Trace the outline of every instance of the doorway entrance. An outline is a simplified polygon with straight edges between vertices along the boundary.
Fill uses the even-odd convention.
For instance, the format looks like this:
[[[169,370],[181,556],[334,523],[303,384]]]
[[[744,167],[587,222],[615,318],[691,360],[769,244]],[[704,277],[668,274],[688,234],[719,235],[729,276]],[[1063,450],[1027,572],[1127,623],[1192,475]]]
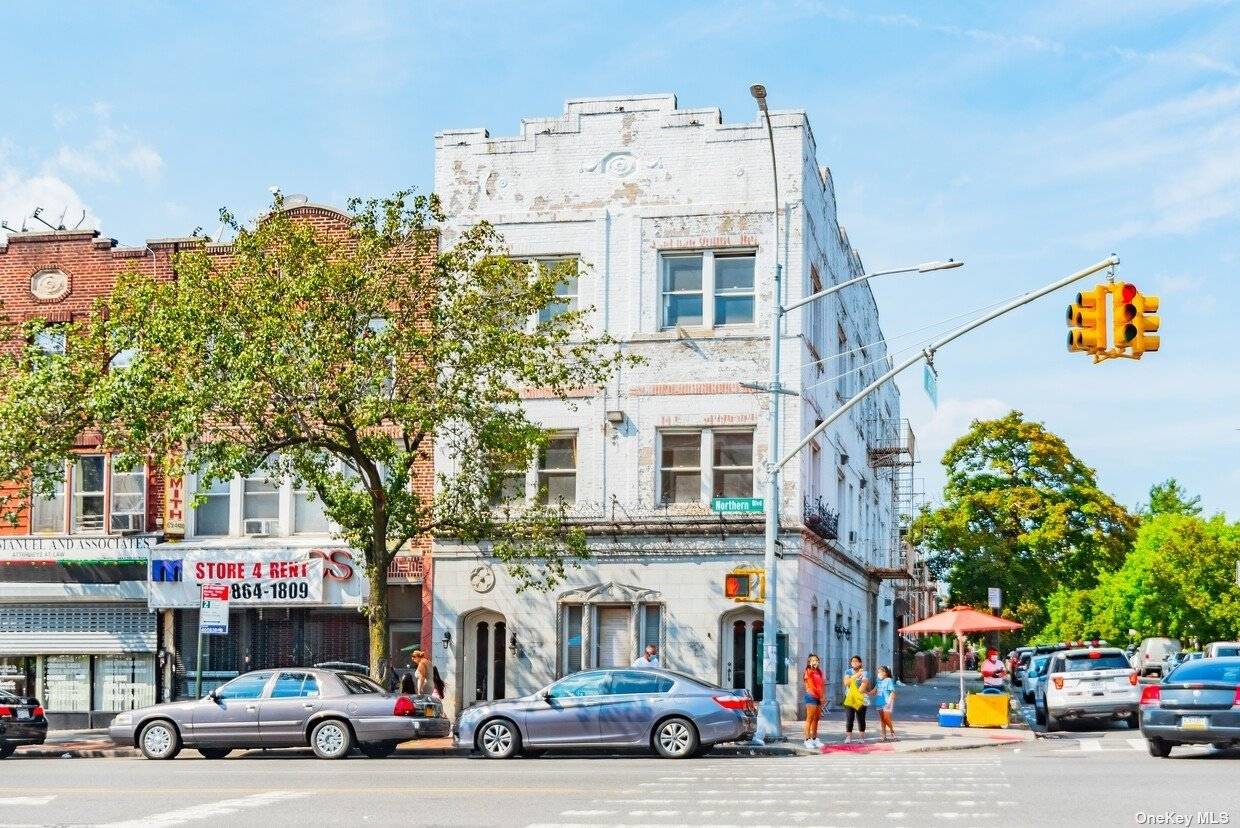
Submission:
[[[507,632],[504,615],[491,611],[482,611],[469,616],[464,623],[465,649],[463,684],[463,702],[465,706],[478,702],[491,701],[505,697],[505,673],[507,649]]]
[[[759,638],[763,631],[762,613],[752,609],[743,609],[723,615],[721,626],[721,639],[723,646],[722,684],[729,689],[747,689],[756,701],[762,700],[762,658],[758,650]]]

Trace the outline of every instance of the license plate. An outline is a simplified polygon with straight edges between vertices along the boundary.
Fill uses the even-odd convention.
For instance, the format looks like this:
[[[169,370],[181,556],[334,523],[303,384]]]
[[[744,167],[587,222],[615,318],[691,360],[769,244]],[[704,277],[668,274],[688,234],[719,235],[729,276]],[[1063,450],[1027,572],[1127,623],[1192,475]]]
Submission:
[[[429,717],[435,717],[435,710],[434,706],[425,706],[424,711],[424,716]]]
[[[27,719],[31,718],[31,714],[29,710],[21,708],[16,709],[16,719]]]
[[[1209,721],[1208,717],[1202,716],[1184,716],[1181,720],[1181,728],[1186,729],[1202,730],[1207,729],[1209,725]]]

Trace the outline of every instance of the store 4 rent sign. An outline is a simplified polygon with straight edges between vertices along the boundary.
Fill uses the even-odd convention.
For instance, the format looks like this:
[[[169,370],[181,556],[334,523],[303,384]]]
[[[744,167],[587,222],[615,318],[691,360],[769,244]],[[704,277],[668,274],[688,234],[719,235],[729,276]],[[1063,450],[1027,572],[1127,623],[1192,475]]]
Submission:
[[[289,547],[240,549],[230,548],[189,548],[176,544],[157,547],[151,558],[148,581],[148,601],[151,608],[188,608],[198,605],[202,584],[218,584],[228,587],[230,604],[234,606],[290,606],[307,605],[340,606],[357,604],[364,597],[363,578],[358,577],[361,567],[350,550]]]

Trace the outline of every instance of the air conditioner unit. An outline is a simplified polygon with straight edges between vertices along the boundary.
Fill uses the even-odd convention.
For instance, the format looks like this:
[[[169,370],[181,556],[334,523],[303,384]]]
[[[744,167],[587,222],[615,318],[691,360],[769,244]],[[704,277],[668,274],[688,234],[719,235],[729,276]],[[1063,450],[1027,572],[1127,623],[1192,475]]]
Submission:
[[[114,513],[111,517],[111,528],[113,532],[130,533],[141,533],[145,531],[145,515],[141,514],[118,514]]]
[[[251,536],[257,536],[259,537],[279,534],[280,525],[278,519],[264,518],[259,519],[245,519],[243,522],[243,534]]]

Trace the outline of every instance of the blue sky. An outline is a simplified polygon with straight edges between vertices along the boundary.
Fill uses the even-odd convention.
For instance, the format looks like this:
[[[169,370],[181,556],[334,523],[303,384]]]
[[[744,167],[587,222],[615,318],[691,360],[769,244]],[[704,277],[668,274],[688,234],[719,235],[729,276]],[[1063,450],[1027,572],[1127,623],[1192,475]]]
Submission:
[[[433,135],[439,129],[484,126],[496,134],[514,134],[520,117],[558,114],[569,96],[675,91],[682,106],[720,106],[730,122],[754,118],[748,84],[765,82],[774,108],[802,108],[811,116],[822,162],[833,169],[841,219],[871,270],[952,255],[968,267],[931,277],[874,282],[886,331],[896,349],[916,344],[948,318],[997,302],[1117,252],[1123,259],[1120,276],[1163,298],[1163,349],[1138,363],[1119,360],[1096,366],[1063,350],[1065,292],[972,334],[939,354],[940,406],[931,408],[916,373],[902,382],[906,411],[919,435],[927,489],[941,485],[938,456],[971,419],[1017,408],[1064,436],[1124,504],[1138,503],[1151,482],[1173,475],[1202,495],[1207,508],[1240,516],[1240,383],[1232,327],[1219,309],[1240,270],[1240,5],[1229,2],[864,3],[790,1],[722,3],[202,4],[23,4],[5,8],[0,66],[6,101],[0,113],[0,216],[18,222],[35,204],[97,226],[123,243],[216,228],[219,206],[252,216],[265,204],[271,184],[330,203],[432,182]]]

